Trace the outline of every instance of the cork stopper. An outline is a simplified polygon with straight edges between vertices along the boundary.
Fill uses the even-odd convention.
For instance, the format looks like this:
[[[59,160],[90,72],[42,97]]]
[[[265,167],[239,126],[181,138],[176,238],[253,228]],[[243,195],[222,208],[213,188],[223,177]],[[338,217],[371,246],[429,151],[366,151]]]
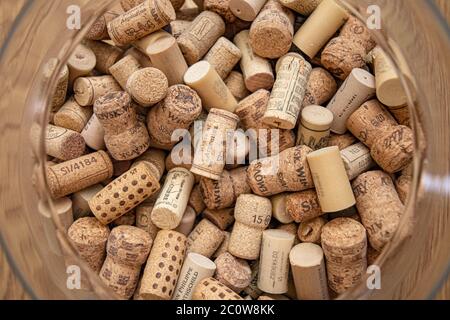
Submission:
[[[225,83],[228,88],[232,94],[238,101],[243,99],[249,95],[250,93],[246,87],[243,75],[240,72],[236,71],[231,71],[227,78],[225,79]]]
[[[83,138],[78,132],[68,129],[48,124],[45,131],[45,142],[46,150],[47,154],[62,160],[70,160],[79,157],[84,154],[86,146]]]
[[[364,48],[367,53],[373,49],[376,45],[376,43],[372,37],[370,32],[366,25],[357,18],[353,16],[349,16],[347,21],[342,28],[339,35],[342,37],[350,38],[354,41],[359,42]]]
[[[203,212],[203,217],[207,219],[217,226],[219,228],[222,230],[225,230],[234,223],[234,208],[226,208],[224,209],[205,209]]]
[[[240,125],[245,129],[257,129],[265,128],[269,127],[262,122],[262,118],[266,110],[269,100],[270,96],[270,92],[264,89],[260,89],[258,90],[239,102],[238,106],[234,112],[239,116],[240,121]]]
[[[69,74],[69,70],[67,65],[63,65],[57,77],[57,82],[56,87],[50,100],[49,106],[50,112],[54,112],[58,111],[60,107],[64,104],[66,97],[68,86]],[[50,79],[55,71],[58,65],[59,60],[55,58],[51,59],[45,64],[43,73],[45,78]]]
[[[211,48],[205,56],[204,60],[208,61],[215,69],[221,78],[225,79],[240,59],[242,55],[239,49],[230,41],[224,37],[220,37]]]
[[[82,190],[76,192],[71,195],[73,211],[73,219],[75,220],[84,217],[92,215],[88,202],[93,196],[103,189],[103,186],[100,184],[95,184]]]
[[[117,227],[118,226],[134,226],[136,221],[136,217],[134,209],[132,209],[132,210],[128,212],[116,219],[111,223],[111,226]]]
[[[215,278],[228,287],[237,293],[241,292],[244,289],[250,284],[251,280],[251,270],[248,262],[242,259],[237,258],[233,256],[230,253],[226,252],[216,258],[215,263],[217,267],[215,275]]]
[[[39,201],[38,206],[38,210],[41,214],[47,218],[52,219],[55,217],[57,222],[67,231],[72,224],[74,220],[73,215],[73,207],[72,200],[68,197],[63,197],[52,201],[52,206],[54,210],[52,213],[48,203],[43,201]]]
[[[306,86],[305,94],[302,105],[305,107],[309,105],[321,105],[331,99],[337,90],[337,85],[335,80],[331,74],[327,70],[317,67],[312,69]]]
[[[136,227],[140,228],[146,231],[150,236],[153,241],[160,229],[156,226],[155,226],[151,220],[151,210],[152,212],[154,206],[154,202],[148,202],[149,197],[144,202],[137,206],[135,210],[136,214]]]
[[[321,241],[321,234],[323,226],[328,222],[322,217],[317,217],[300,223],[297,232],[298,238],[303,242],[314,243],[320,245]]]
[[[399,198],[404,205],[405,205],[410,191],[411,190],[412,178],[411,176],[405,174],[401,174],[395,181],[395,185]]]
[[[115,64],[120,58],[123,54],[123,51],[119,48],[102,41],[97,41],[85,40],[84,43],[87,46],[93,51],[96,57],[96,62],[95,69],[100,72],[104,74],[109,74],[109,70],[111,66]]]
[[[85,126],[81,132],[82,137],[84,138],[86,145],[90,148],[94,150],[101,150],[106,148],[104,140],[104,130],[102,125],[94,113],[90,118]]]
[[[330,136],[328,145],[331,146],[336,146],[341,150],[342,150],[354,144],[358,140],[350,133],[348,132],[344,134],[339,134],[331,133]]]
[[[309,146],[312,150],[317,150],[328,146],[328,140],[329,138],[331,125],[333,121],[333,113],[329,110],[320,106],[315,105],[311,105],[303,108],[301,112],[301,122],[298,131],[297,144],[303,144]]]
[[[293,235],[294,235],[294,245],[298,244],[300,242],[297,236],[298,225],[296,223],[292,222],[292,223],[278,225],[275,229],[282,230],[283,230]]]
[[[83,107],[79,105],[73,97],[72,97],[67,100],[59,110],[55,113],[53,121],[55,125],[61,127],[69,129],[77,132],[81,132],[88,122],[93,113],[92,108],[88,107]]]
[[[215,225],[207,219],[202,219],[196,226],[193,231],[189,235],[187,241],[187,252],[194,252],[202,255],[209,258],[211,257],[221,244],[224,238],[223,232]]]
[[[230,9],[230,0],[205,0],[203,5],[204,9],[210,11],[214,12],[218,14],[224,19],[226,23],[232,23],[236,21],[236,17],[232,12]]]
[[[107,24],[123,12],[122,8],[118,4],[116,6],[110,9],[97,19],[91,26],[85,36],[86,39],[93,40],[105,40],[109,39],[109,35],[107,29]]]
[[[111,74],[125,91],[126,87],[127,81],[132,74],[140,68],[140,64],[134,56],[130,55],[126,55],[110,67],[109,70]]]
[[[96,57],[94,53],[88,46],[82,44],[78,44],[67,61],[67,65],[69,72],[69,85],[72,85],[77,78],[88,75],[95,67],[97,62]]]
[[[140,156],[134,160],[132,167],[142,162],[146,163],[149,167],[152,172],[153,176],[159,181],[161,178],[165,170],[165,157],[166,155],[164,151],[162,150],[150,148]]]
[[[120,0],[120,5],[122,9],[126,12],[140,4],[144,2],[146,0]]]
[[[153,65],[149,57],[145,54],[140,51],[136,48],[134,47],[130,47],[124,54],[124,56],[130,55],[134,57],[139,63],[142,67],[152,67]]]
[[[224,231],[223,230],[224,238],[224,239],[219,247],[214,253],[211,257],[216,258],[220,255],[226,252],[228,252],[228,247],[231,234],[230,232]]]
[[[126,85],[127,90],[135,101],[142,106],[147,107],[151,106],[162,100],[166,96],[168,87],[168,81],[163,72],[155,68],[149,67],[150,68],[145,68],[135,71],[129,78]]]
[[[193,292],[192,296],[192,300],[244,300],[242,298],[229,288],[217,280],[211,277],[210,277],[203,280],[197,284]]]
[[[287,209],[287,205],[286,200],[289,195],[288,193],[280,193],[282,194],[275,195],[271,197],[272,207],[273,217],[283,224],[287,224],[293,222],[294,220],[290,214]]]
[[[80,77],[75,80],[73,88],[75,100],[82,106],[86,106],[93,105],[96,100],[100,97],[109,93],[116,91],[120,91],[121,89],[120,85],[117,83],[113,77],[109,75],[104,76],[86,77]]]
[[[179,224],[175,230],[176,231],[188,236],[192,230],[193,229],[196,217],[196,213],[193,208],[188,205]]]
[[[308,190],[302,191],[289,194],[286,197],[286,210],[295,222],[303,222],[314,218],[319,216],[323,214],[320,206],[318,197],[316,192],[313,188]]]
[[[367,171],[372,168],[375,164],[370,154],[370,149],[360,142],[344,149],[340,151],[341,157],[343,161],[349,180],[352,180],[358,176],[362,173]]]
[[[258,14],[261,10],[266,2],[265,0],[229,0],[229,8],[233,15],[245,21],[254,21]]]
[[[402,105],[394,107],[388,107],[389,112],[390,112],[397,121],[400,124],[406,126],[411,127],[411,115],[408,104],[404,104],[406,105]]]
[[[203,197],[201,191],[200,186],[201,185],[197,184],[193,187],[188,201],[188,205],[192,207],[198,216],[206,207],[203,201]]]
[[[170,23],[170,27],[172,36],[176,39],[186,30],[187,30],[190,25],[191,25],[191,21],[179,19],[175,20]]]
[[[321,2],[323,0],[280,0],[280,3],[284,6],[293,10],[299,13],[304,16],[309,16],[317,7]]]

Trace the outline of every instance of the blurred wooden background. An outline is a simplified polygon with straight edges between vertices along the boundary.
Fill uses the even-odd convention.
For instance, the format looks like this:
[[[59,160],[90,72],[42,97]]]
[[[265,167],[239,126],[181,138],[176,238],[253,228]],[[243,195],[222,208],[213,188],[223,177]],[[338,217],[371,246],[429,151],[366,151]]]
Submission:
[[[24,292],[21,285],[10,268],[4,254],[0,249],[0,299],[27,299],[31,298]],[[10,27],[18,13],[24,2],[24,0],[2,0],[0,3],[0,44],[2,44]],[[448,21],[450,21],[450,0],[435,0],[445,15]],[[438,299],[450,300],[450,278],[442,289],[438,296]]]

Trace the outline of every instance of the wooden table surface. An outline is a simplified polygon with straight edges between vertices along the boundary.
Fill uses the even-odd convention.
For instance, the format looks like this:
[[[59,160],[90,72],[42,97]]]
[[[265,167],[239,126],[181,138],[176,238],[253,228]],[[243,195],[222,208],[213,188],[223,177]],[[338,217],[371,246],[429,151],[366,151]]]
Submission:
[[[0,299],[29,299],[29,297],[22,287],[10,268],[5,256],[0,247]],[[18,13],[25,0],[2,0],[0,3],[0,44],[2,44],[8,30],[15,17]],[[436,3],[440,6],[448,21],[450,21],[450,1],[446,0],[436,0]],[[446,300],[450,299],[450,277],[449,279],[442,289],[437,298]]]

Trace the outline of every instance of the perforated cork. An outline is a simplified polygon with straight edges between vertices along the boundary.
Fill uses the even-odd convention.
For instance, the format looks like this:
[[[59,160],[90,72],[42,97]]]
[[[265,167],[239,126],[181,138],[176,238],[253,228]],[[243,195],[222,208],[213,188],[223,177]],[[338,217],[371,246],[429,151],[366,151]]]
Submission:
[[[95,69],[104,74],[109,74],[109,68],[117,62],[123,54],[123,51],[119,48],[102,41],[85,40],[84,43],[87,46],[93,51],[96,57],[96,62]]]
[[[286,200],[289,194],[287,193],[280,193],[282,194],[275,195],[271,197],[273,217],[283,224],[285,224],[293,222],[294,220],[287,210],[287,207]]]
[[[218,248],[221,244],[224,238],[223,231],[207,219],[202,219],[196,226],[193,231],[189,235],[187,241],[187,252],[193,252],[204,255],[206,257],[210,258]]]
[[[316,191],[313,189],[292,193],[286,196],[286,210],[295,222],[301,222],[309,220],[321,215],[324,214],[321,209],[320,206]]]
[[[62,160],[70,160],[79,157],[84,154],[86,148],[84,139],[78,132],[65,128],[48,124],[45,131],[45,142],[46,150],[47,154]]]
[[[68,60],[67,65],[69,72],[69,85],[72,86],[77,78],[80,77],[89,75],[91,71],[95,68],[97,62],[96,57],[94,53],[87,45],[79,44],[74,50]]]
[[[249,95],[250,93],[246,87],[243,75],[240,72],[236,71],[231,71],[227,78],[225,79],[225,83],[226,85],[233,95],[238,101],[243,99]]]
[[[244,300],[242,298],[229,288],[217,280],[211,277],[210,277],[203,280],[197,284],[192,295],[192,300]]]
[[[109,93],[116,91],[120,91],[121,89],[120,85],[117,83],[113,77],[109,75],[104,76],[86,77],[80,77],[75,80],[73,88],[74,92],[74,97],[77,102],[82,106],[86,106],[93,105],[96,100],[100,97]]]
[[[67,100],[59,110],[55,113],[53,121],[55,125],[72,130],[77,132],[81,132],[88,122],[93,113],[92,107],[83,107],[79,105],[73,97],[72,97]]]
[[[214,277],[222,283],[237,293],[241,292],[244,289],[250,284],[251,280],[251,270],[248,262],[242,259],[237,258],[230,254],[231,253],[226,252],[217,257],[215,261],[214,261],[217,267],[216,272]]]
[[[205,209],[203,212],[203,217],[207,219],[213,223],[222,230],[225,230],[234,223],[234,208],[227,208],[223,209]]]
[[[312,69],[307,83],[304,98],[302,104],[305,107],[309,105],[321,105],[331,99],[337,90],[337,85],[335,80],[331,74],[327,70],[317,67]]]
[[[303,242],[315,243],[320,245],[321,241],[321,234],[323,226],[328,222],[322,217],[317,217],[300,223],[297,232],[298,238]]]
[[[340,151],[341,157],[343,161],[349,180],[352,180],[362,173],[367,171],[375,165],[375,163],[372,158],[370,154],[370,149],[366,147],[363,143],[360,142],[350,146]]]
[[[365,49],[366,53],[372,50],[376,45],[376,43],[372,37],[369,30],[364,23],[363,23],[357,18],[353,16],[349,16],[348,20],[341,29],[339,36],[350,38],[354,41],[359,42]]]
[[[121,59],[109,68],[110,73],[114,77],[121,87],[125,90],[128,78],[136,71],[141,67],[139,62],[133,55],[127,55]]]
[[[330,131],[334,116],[332,112],[329,110],[320,106],[315,105],[311,105],[303,108],[301,112],[300,123],[297,136],[297,144],[303,144],[309,146],[312,150],[317,150],[328,146],[328,142]]]
[[[88,202],[93,196],[103,189],[103,186],[100,184],[95,184],[91,186],[79,191],[75,192],[71,195],[73,211],[73,216],[74,220],[91,215],[91,211]]]

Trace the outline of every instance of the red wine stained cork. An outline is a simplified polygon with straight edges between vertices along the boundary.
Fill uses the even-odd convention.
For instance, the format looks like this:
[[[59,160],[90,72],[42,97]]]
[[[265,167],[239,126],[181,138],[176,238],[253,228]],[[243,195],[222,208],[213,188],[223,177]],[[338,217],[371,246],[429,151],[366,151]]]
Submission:
[[[109,74],[109,68],[117,62],[123,54],[123,51],[119,48],[102,41],[96,41],[86,40],[85,45],[89,47],[94,53],[96,57],[96,62],[95,69],[104,74]]]
[[[229,253],[225,252],[219,256],[214,261],[217,267],[214,277],[229,288],[237,293],[239,293],[244,289],[250,284],[252,272],[250,267],[247,261],[235,257]]]
[[[162,100],[166,96],[168,87],[168,81],[166,76],[158,69],[150,67],[149,68],[145,68],[135,71],[129,78],[126,85],[127,90],[135,101],[142,106],[147,107],[151,106]]]
[[[277,76],[263,120],[265,124],[282,129],[293,129],[296,125],[305,92],[308,79],[312,69],[310,64],[301,56],[295,53],[289,53],[278,60]]]
[[[150,148],[144,153],[134,160],[132,167],[142,162],[146,163],[152,171],[154,177],[159,181],[161,178],[165,170],[165,152],[162,150]]]
[[[321,209],[318,197],[316,192],[313,188],[309,190],[306,190],[289,194],[286,197],[286,209],[289,214],[295,222],[303,222],[314,218],[320,216],[324,214]]]
[[[126,55],[109,68],[110,73],[114,77],[121,87],[125,90],[128,78],[136,71],[140,68],[140,64],[134,56],[130,55]]]
[[[178,19],[173,21],[170,24],[170,28],[172,36],[176,39],[186,30],[187,30],[191,23],[191,21]]]
[[[184,213],[179,225],[174,230],[188,236],[192,230],[193,229],[196,217],[196,213],[193,208],[188,205]]]
[[[323,226],[328,222],[324,218],[319,216],[309,220],[300,223],[297,232],[298,239],[302,242],[306,242],[318,244],[320,245],[321,241],[321,234]]]
[[[78,132],[68,129],[48,124],[45,130],[45,141],[46,151],[48,155],[55,157],[62,160],[69,160],[80,157],[84,154],[86,148],[84,139]]]
[[[204,279],[212,277],[216,269],[215,263],[208,258],[196,253],[190,252],[192,253],[188,253],[183,264],[174,293],[172,299],[175,300],[191,300],[193,291],[197,284]]]
[[[205,0],[203,6],[204,6],[204,10],[208,10],[214,12],[218,14],[224,19],[226,23],[232,23],[236,20],[236,16],[234,15],[230,9],[230,0]]]
[[[287,208],[286,200],[289,195],[288,193],[283,193],[272,196],[271,199],[272,207],[272,211],[273,217],[283,224],[287,224],[293,222],[294,220],[288,211]]]
[[[328,41],[345,22],[349,16],[346,10],[342,7],[334,0],[323,0],[296,33],[293,39],[293,43],[304,53],[310,58],[313,58]]]
[[[353,16],[349,16],[347,21],[342,28],[340,32],[339,36],[353,39],[353,41],[359,42],[365,49],[366,53],[370,52],[376,45],[376,43],[372,37],[370,32],[366,25],[357,18]]]
[[[150,203],[149,204],[148,199],[136,207],[136,227],[140,228],[144,230],[149,234],[152,239],[153,241],[160,229],[156,226],[155,226],[151,220],[151,212],[154,206],[154,203]]]
[[[283,151],[278,155],[253,161],[249,166],[247,170],[247,181],[254,193],[263,196],[268,196],[288,191],[292,192],[306,190],[314,186],[312,177],[308,163],[306,159],[308,154],[313,150],[306,146],[297,146]]]
[[[240,50],[242,54],[240,65],[243,74],[246,87],[249,91],[254,92],[260,89],[271,89],[274,83],[274,76],[270,61],[255,54],[250,44],[249,37],[249,30],[243,30],[235,36],[233,41]]]
[[[170,300],[174,292],[183,262],[186,249],[186,237],[182,234],[172,230],[160,230],[153,243],[153,246],[147,261],[143,274],[140,291],[141,297],[145,300]]]
[[[280,0],[280,3],[284,6],[293,10],[299,13],[304,16],[308,16],[315,10],[322,0]]]
[[[221,78],[225,79],[240,59],[242,55],[239,48],[238,48],[229,40],[224,37],[220,37],[208,52],[204,58],[204,60],[208,61],[215,69]]]
[[[346,125],[350,132],[362,142],[370,148],[373,146],[374,142],[383,132],[389,128],[397,125],[396,121],[388,111],[375,99],[366,102],[362,105],[354,112],[351,115],[347,120]]]
[[[88,202],[96,194],[104,188],[101,184],[95,184],[79,191],[73,193],[71,197],[72,201],[73,213],[73,217],[75,220],[84,217],[92,215]]]
[[[271,217],[272,206],[269,199],[250,194],[243,194],[238,197],[235,207],[235,217],[236,221],[233,228],[228,249],[231,254],[237,257],[248,260],[254,260],[259,257],[263,230],[266,229],[269,224]]]
[[[112,230],[109,236],[107,246],[107,257],[99,274],[101,280],[117,294],[120,298],[125,299],[131,298],[138,284],[141,267],[145,262],[152,246],[152,240],[146,232],[138,228],[131,226],[118,226]]]
[[[406,204],[409,192],[411,188],[412,180],[412,175],[402,174],[395,180],[395,184],[396,190],[400,199],[403,204]]]
[[[200,189],[200,185],[196,184],[193,188],[190,195],[188,202],[188,205],[192,207],[198,216],[206,207],[203,201],[203,197]]]
[[[232,13],[237,17],[245,21],[254,21],[266,2],[266,0],[230,0],[229,7]]]
[[[109,75],[104,76],[86,77],[81,77],[76,79],[73,87],[75,100],[82,106],[86,106],[93,105],[96,100],[100,97],[109,93],[116,91],[120,91],[121,89],[120,85],[117,83],[113,77]]]
[[[289,258],[297,296],[301,300],[328,300],[329,298],[326,272],[325,267],[325,261],[323,251],[319,245],[311,243],[302,243],[293,247],[289,254]]]
[[[216,13],[209,11],[203,11],[194,19],[188,29],[183,32],[177,39],[178,44],[188,64],[191,65],[199,61],[222,35],[225,33],[225,24],[221,17]]]
[[[352,180],[358,176],[362,173],[367,171],[372,168],[375,164],[370,154],[370,149],[366,147],[363,143],[360,142],[350,146],[340,151],[341,157],[343,161],[349,180]]]
[[[371,155],[373,159],[383,170],[389,173],[394,173],[402,170],[412,161],[414,152],[414,138],[412,130],[408,127],[399,125],[385,129],[374,141],[371,150]]]
[[[225,79],[225,83],[229,90],[230,90],[232,94],[238,101],[243,99],[249,95],[250,93],[246,87],[243,75],[240,72],[236,71],[231,71],[227,78]]]
[[[205,279],[198,283],[194,289],[192,296],[192,300],[244,300],[242,298],[229,288],[214,278],[210,277]]]
[[[95,114],[93,114],[81,132],[81,134],[84,139],[87,146],[92,149],[97,150],[105,149],[106,148],[104,140],[104,130],[102,125]]]
[[[351,72],[345,81],[328,104],[327,107],[334,115],[334,120],[331,129],[334,133],[343,134],[347,130],[346,126],[346,122],[350,115],[366,101],[374,97],[375,93],[375,79],[373,75],[363,69],[355,68]]]
[[[108,23],[108,33],[110,37],[116,45],[123,45],[131,43],[138,39],[143,37],[168,25],[171,21],[175,19],[175,11],[170,1],[168,0],[147,0],[131,9]]]
[[[208,110],[213,107],[215,108],[222,109],[233,112],[237,106],[237,102],[233,95],[218,74],[213,66],[208,61],[200,61],[190,67],[184,75],[184,82],[190,87],[197,91],[202,100],[203,106]]]
[[[99,272],[102,266],[106,253],[106,245],[110,232],[108,226],[103,225],[95,217],[85,217],[77,220],[68,228],[68,235],[69,241],[73,244],[80,256],[96,274]]]
[[[79,44],[74,50],[68,60],[67,64],[69,71],[69,85],[72,86],[75,80],[79,77],[86,76],[90,74],[95,67],[97,62],[96,57],[94,53],[87,45]]]
[[[292,44],[294,30],[293,26],[294,20],[294,15],[290,10],[283,6],[277,1],[269,0],[261,10],[253,22],[250,28],[249,35],[251,46],[254,52],[261,57],[272,59],[280,57],[288,52]]]
[[[331,99],[337,90],[337,86],[336,82],[331,74],[327,70],[317,67],[312,69],[308,80],[303,101],[302,106],[305,107],[309,105],[321,105],[327,101]]]
[[[407,104],[403,105],[394,107],[387,107],[390,113],[392,114],[399,124],[406,126],[411,127],[411,116],[408,105]]]
[[[329,110],[320,106],[315,105],[311,105],[303,108],[301,112],[301,121],[298,129],[297,140],[298,138],[297,144],[301,144],[306,145],[315,150],[327,147],[329,138],[331,125],[334,117],[333,113]]]
[[[203,217],[207,219],[217,226],[219,228],[222,230],[225,230],[234,223],[235,219],[234,218],[234,208],[225,208],[223,209],[205,209],[203,212]]]
[[[258,288],[267,293],[278,294],[286,293],[288,289],[289,257],[289,253],[294,243],[295,236],[283,230],[274,229],[264,230],[262,235],[261,252],[258,277]]]
[[[367,231],[369,241],[371,245],[375,250],[380,251],[390,240],[399,226],[400,218],[404,211],[404,207],[398,196],[393,182],[391,178],[386,172],[378,171],[370,171],[359,176],[352,184],[356,199],[356,205],[363,224]]]
[[[93,113],[92,108],[88,107],[83,107],[78,104],[73,97],[70,97],[59,110],[55,113],[53,122],[57,126],[69,129],[77,132],[81,132],[88,122]]]
[[[331,133],[330,136],[328,145],[331,146],[336,146],[341,150],[342,150],[356,143],[357,141],[356,137],[355,137],[349,132],[348,132],[344,134],[339,134]]]
[[[98,193],[89,201],[89,205],[93,213],[102,224],[107,224],[118,218],[137,206],[152,194],[156,192],[160,187],[159,183],[153,176],[149,168],[143,163],[129,170],[108,184],[103,190]]]
[[[108,23],[123,13],[123,9],[119,5],[115,5],[115,6],[107,11],[94,22],[90,27],[88,31],[85,36],[86,39],[93,40],[106,40],[110,38],[108,33],[107,26]]]
[[[219,247],[224,239],[224,232],[215,225],[207,219],[202,219],[196,226],[193,231],[189,235],[187,241],[187,252],[194,252],[202,255],[206,257],[210,258]]]
[[[51,98],[49,101],[49,106],[50,112],[55,112],[59,110],[59,109],[64,103],[66,99],[66,96],[69,83],[68,84],[69,78],[69,70],[67,65],[63,65],[62,69],[60,70],[56,79],[57,83]],[[55,71],[59,61],[55,58],[51,59],[45,64],[43,73],[45,78],[48,80],[50,79]]]

